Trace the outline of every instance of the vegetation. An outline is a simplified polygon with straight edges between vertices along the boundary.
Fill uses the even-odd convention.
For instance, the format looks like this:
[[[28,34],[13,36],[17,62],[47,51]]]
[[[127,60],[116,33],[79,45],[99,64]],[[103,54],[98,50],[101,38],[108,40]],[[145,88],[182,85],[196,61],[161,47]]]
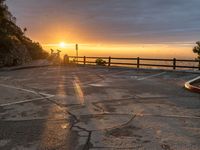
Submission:
[[[44,51],[39,43],[33,41],[27,37],[23,34],[27,31],[27,28],[24,28],[22,32],[21,28],[16,25],[16,18],[12,16],[12,15],[9,11],[7,5],[5,4],[5,0],[0,0],[0,57],[1,63],[8,63],[11,66],[14,60],[16,64],[19,64],[29,60],[41,59],[46,58],[48,57],[48,53]],[[8,61],[6,62],[6,60],[10,60]]]
[[[197,54],[198,56],[197,55],[197,60],[200,60],[200,41],[197,41],[196,44],[198,45],[193,48],[193,52]]]
[[[101,58],[97,58],[95,62],[97,64],[95,65],[106,66],[106,61],[105,61]]]
[[[37,42],[33,42],[30,40],[25,40],[24,43],[26,46],[29,52],[32,59],[34,60],[39,59],[43,59],[48,57],[49,55],[47,52],[43,50],[42,46]]]

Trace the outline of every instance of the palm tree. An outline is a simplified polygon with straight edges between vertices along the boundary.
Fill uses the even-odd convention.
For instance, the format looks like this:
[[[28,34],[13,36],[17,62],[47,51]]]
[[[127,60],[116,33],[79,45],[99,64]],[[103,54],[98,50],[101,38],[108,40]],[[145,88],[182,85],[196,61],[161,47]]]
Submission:
[[[197,54],[198,56],[197,55],[197,60],[200,60],[200,41],[197,41],[196,44],[198,45],[193,48],[193,52]]]

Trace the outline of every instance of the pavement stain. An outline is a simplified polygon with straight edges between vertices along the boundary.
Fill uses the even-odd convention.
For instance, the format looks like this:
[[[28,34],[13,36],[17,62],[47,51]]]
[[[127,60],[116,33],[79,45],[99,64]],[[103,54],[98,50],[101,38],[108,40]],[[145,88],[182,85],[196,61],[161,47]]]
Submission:
[[[118,128],[110,130],[106,132],[106,135],[110,136],[111,134],[111,136],[120,137],[133,137],[142,138],[142,136],[140,135],[133,134],[137,131],[142,129],[139,127],[134,126],[130,125],[128,126],[126,126],[122,128]]]

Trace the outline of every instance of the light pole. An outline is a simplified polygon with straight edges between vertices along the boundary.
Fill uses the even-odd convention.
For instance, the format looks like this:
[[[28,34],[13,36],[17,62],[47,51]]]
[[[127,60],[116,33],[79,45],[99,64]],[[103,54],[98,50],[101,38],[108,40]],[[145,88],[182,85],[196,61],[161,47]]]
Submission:
[[[78,50],[79,48],[77,43],[75,47],[76,49],[76,59],[78,65]]]

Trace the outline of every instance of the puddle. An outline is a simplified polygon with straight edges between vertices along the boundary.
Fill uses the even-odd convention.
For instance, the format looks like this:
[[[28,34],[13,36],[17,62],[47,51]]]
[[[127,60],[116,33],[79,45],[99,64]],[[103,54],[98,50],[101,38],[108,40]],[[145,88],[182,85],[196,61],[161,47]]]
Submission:
[[[99,87],[105,87],[107,85],[103,84],[89,84],[90,86]]]

